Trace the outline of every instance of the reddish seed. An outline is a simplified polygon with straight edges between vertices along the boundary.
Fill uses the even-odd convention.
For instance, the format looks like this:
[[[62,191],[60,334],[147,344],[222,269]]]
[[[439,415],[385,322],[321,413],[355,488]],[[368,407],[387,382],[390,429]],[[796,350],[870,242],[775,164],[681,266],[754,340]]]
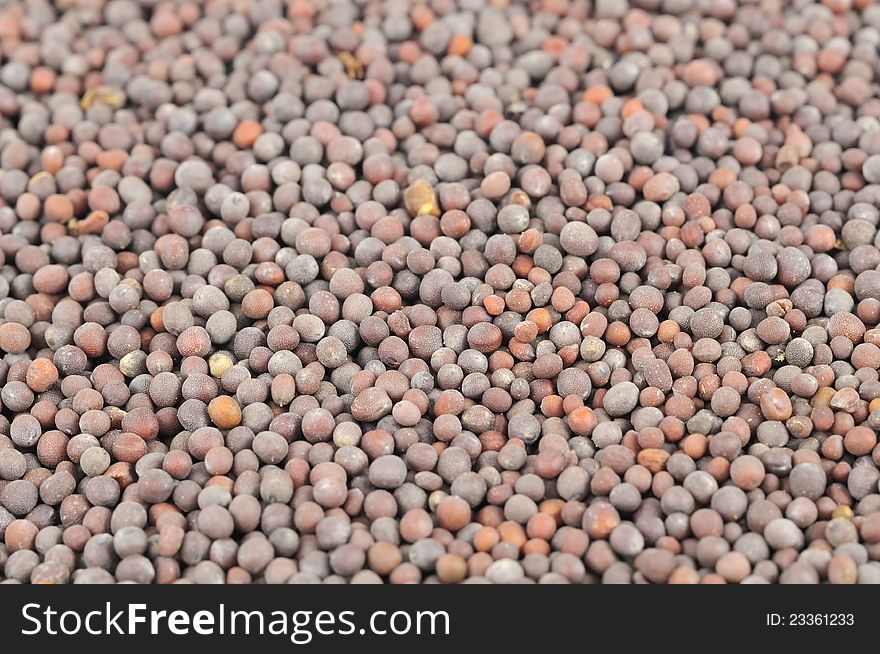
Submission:
[[[453,1],[385,15],[372,0],[343,13],[296,0],[281,14],[249,12],[247,22],[195,3],[155,7],[148,15],[117,2],[84,23],[77,3],[60,3],[51,16],[29,2],[1,19],[4,137],[0,160],[0,405],[0,561],[5,577],[20,582],[258,583],[371,582],[709,583],[876,582],[880,404],[880,263],[875,195],[880,180],[875,93],[864,70],[874,24],[866,2],[768,3],[741,11],[697,3],[683,13],[652,2],[633,10],[598,3],[592,12],[550,0],[529,9],[498,1],[490,11]],[[43,47],[61,23],[78,26],[59,64]],[[306,72],[293,82],[282,72],[291,57]],[[135,35],[142,22],[159,47]],[[823,46],[789,48],[793,37]],[[853,48],[833,45],[852,31]],[[122,84],[119,65],[137,73]]]

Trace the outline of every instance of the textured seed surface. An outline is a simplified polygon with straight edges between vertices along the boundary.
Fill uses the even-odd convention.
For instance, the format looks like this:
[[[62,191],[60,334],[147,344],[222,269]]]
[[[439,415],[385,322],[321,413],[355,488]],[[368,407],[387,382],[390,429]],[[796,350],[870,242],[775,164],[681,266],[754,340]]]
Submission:
[[[0,583],[877,583],[880,579],[880,96],[875,78],[880,10],[868,0],[742,3],[523,0],[149,2],[5,2],[0,16]]]

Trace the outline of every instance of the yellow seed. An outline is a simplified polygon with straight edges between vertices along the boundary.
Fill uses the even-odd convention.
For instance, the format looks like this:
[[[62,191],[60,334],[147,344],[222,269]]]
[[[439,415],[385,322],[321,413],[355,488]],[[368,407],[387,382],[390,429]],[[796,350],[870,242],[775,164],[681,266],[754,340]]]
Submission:
[[[437,204],[436,195],[433,188],[424,179],[419,179],[414,182],[404,191],[404,202],[407,209],[413,216],[424,215],[440,216],[440,212]]]
[[[209,369],[212,376],[219,379],[232,365],[232,360],[227,354],[221,353],[215,353],[209,357]]]
[[[94,100],[95,93],[95,89],[87,89],[80,101],[81,109],[87,110],[92,104]]]
[[[50,177],[49,173],[45,171],[40,171],[31,177],[27,185],[27,189],[30,191],[37,182],[44,177]]]
[[[95,103],[103,104],[111,108],[116,109],[124,106],[126,99],[125,93],[120,90],[105,86],[99,86],[86,91],[80,101],[81,108],[87,110]]]
[[[364,73],[364,69],[363,64],[359,61],[349,52],[341,51],[337,56],[345,68],[346,74],[350,79],[363,79]]]
[[[849,506],[841,505],[834,509],[832,514],[832,518],[843,518],[848,520],[852,520],[854,513],[852,509]]]
[[[145,371],[146,367],[146,355],[140,350],[136,350],[125,355],[120,359],[119,368],[121,372],[129,378],[133,378]]]

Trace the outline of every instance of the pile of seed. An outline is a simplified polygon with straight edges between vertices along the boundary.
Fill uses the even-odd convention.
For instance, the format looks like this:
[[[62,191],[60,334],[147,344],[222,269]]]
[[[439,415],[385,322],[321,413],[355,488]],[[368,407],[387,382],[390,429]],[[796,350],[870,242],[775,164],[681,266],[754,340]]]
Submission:
[[[0,580],[27,583],[631,583],[880,583],[880,234],[880,6],[867,1],[620,0],[193,0],[57,2],[23,0],[0,10]]]

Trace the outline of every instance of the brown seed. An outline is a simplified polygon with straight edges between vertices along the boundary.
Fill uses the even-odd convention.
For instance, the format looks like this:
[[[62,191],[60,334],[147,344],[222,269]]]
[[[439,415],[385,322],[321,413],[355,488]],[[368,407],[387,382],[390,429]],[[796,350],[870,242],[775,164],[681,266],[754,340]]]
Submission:
[[[638,463],[646,468],[653,473],[657,473],[664,469],[668,460],[670,455],[667,451],[657,448],[651,448],[642,450],[638,453],[637,458]]]
[[[205,3],[109,3],[84,15],[81,3],[19,3],[0,17],[2,39],[0,185],[0,565],[4,581],[25,583],[462,583],[853,583],[878,581],[880,458],[880,250],[877,245],[880,138],[872,46],[878,16],[867,0],[760,4],[758,9],[728,3],[593,3],[476,3],[451,0],[386,11],[382,3],[285,3],[288,13],[236,3],[246,20]],[[289,60],[309,71],[288,80]]]
[[[760,399],[761,410],[766,419],[773,420],[784,421],[791,417],[792,409],[791,401],[783,389],[774,388],[763,394]]]
[[[35,392],[45,392],[55,384],[59,377],[58,371],[54,364],[48,359],[44,358],[38,358],[33,361],[28,368],[26,379],[28,387]]]
[[[351,407],[352,415],[355,419],[369,422],[376,421],[391,412],[392,406],[392,402],[385,390],[380,388],[367,388],[356,396]]]
[[[11,354],[21,354],[31,345],[31,336],[27,328],[20,324],[10,322],[0,325],[0,349]]]

